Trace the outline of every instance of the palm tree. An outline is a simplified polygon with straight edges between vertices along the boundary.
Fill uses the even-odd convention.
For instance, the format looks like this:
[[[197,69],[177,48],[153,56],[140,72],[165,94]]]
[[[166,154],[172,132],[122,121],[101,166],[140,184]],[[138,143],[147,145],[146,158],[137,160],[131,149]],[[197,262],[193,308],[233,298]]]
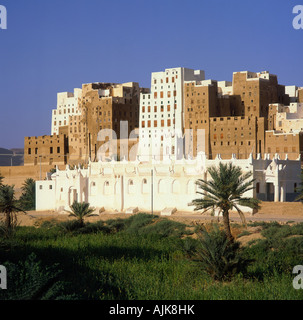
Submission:
[[[35,210],[35,199],[36,187],[35,180],[31,179],[33,178],[30,178],[26,179],[21,189],[22,189],[22,194],[19,199],[20,206],[25,210]]]
[[[4,213],[5,215],[5,227],[7,231],[11,231],[13,228],[16,222],[16,212],[20,212],[20,211],[24,212],[20,207],[19,209],[18,203],[15,197],[15,193],[14,188],[13,186],[6,185],[2,185],[0,189],[0,212]]]
[[[219,212],[223,214],[223,218],[224,230],[229,241],[233,242],[234,239],[231,233],[229,218],[229,211],[235,208],[239,214],[242,221],[246,226],[245,216],[238,206],[243,206],[255,209],[259,208],[260,200],[243,196],[244,193],[254,188],[253,183],[254,179],[251,179],[252,174],[251,172],[243,173],[240,167],[235,166],[231,163],[225,164],[220,163],[218,168],[214,167],[211,167],[207,170],[213,180],[207,181],[199,179],[195,182],[203,192],[196,192],[204,197],[203,198],[195,199],[189,204],[195,206],[195,210],[205,210],[202,212],[219,209]]]
[[[79,222],[80,227],[83,227],[84,225],[84,218],[87,217],[96,216],[98,215],[92,213],[95,211],[95,208],[90,207],[89,208],[90,204],[85,202],[80,203],[76,201],[75,200],[71,206],[70,205],[71,211],[67,211],[71,214],[68,216],[72,216],[77,218]]]

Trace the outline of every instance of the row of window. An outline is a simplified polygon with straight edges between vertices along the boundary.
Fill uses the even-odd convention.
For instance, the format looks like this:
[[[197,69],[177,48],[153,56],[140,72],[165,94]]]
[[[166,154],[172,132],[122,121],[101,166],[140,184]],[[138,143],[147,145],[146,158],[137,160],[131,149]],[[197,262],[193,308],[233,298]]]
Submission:
[[[171,98],[172,96],[176,97],[177,96],[177,92],[175,89],[173,92],[169,91],[167,91],[167,98]],[[164,98],[164,92],[162,91],[159,92],[159,96],[158,97],[158,92],[156,92],[158,91],[154,92],[154,99],[155,99],[159,98],[157,97]]]
[[[176,74],[175,76],[170,78],[168,77],[165,78],[165,83],[171,83],[169,82],[174,83],[176,78],[177,79],[178,79],[178,75]],[[158,82],[158,80],[157,79],[153,79],[153,84],[157,84]],[[160,84],[161,83],[164,83],[164,79],[159,79]]]
[[[73,107],[72,109],[54,110],[53,112],[55,116],[57,114],[57,110],[59,115],[64,114],[75,113],[75,109]]]
[[[227,146],[233,145],[237,145],[237,141],[233,141],[233,142],[228,141],[224,143],[222,140],[220,143],[221,146],[224,146],[224,144]],[[247,145],[249,146],[251,145],[251,141],[247,141]],[[242,145],[243,147],[244,143],[242,140],[240,143],[241,147]],[[216,146],[217,144],[217,142],[213,142],[213,145]]]
[[[164,105],[162,105],[158,108],[157,106],[154,106],[153,111],[156,112],[159,110],[159,111],[164,112],[164,111],[169,112],[172,110],[171,105],[167,105],[165,109]],[[152,108],[151,106],[146,106],[148,107],[142,106],[142,113],[148,112],[149,113],[151,112]],[[175,104],[174,107],[174,109],[177,109],[177,104]]]
[[[148,128],[151,127],[151,122],[152,124],[151,120],[146,120],[148,121],[142,121],[141,123],[141,127],[144,128],[145,128],[145,124]],[[175,124],[175,120],[174,118],[171,122],[171,119],[167,119],[166,122],[167,126],[169,127],[173,124]],[[159,120],[154,120],[153,125],[154,128],[158,127],[158,121]],[[161,123],[160,122],[159,125],[161,124],[161,128],[166,126],[165,124],[165,120],[161,120]]]
[[[153,114],[155,115],[152,115],[155,119],[157,118],[157,114]],[[169,119],[171,116],[171,114],[166,114],[166,115]],[[149,120],[151,117],[151,115],[148,115],[147,116]],[[161,114],[161,118],[164,118],[164,114]],[[145,119],[145,115],[142,115],[142,119]],[[172,114],[172,117],[175,117],[175,114]]]
[[[29,141],[28,143],[30,146],[32,142],[35,142],[36,146],[38,143],[38,141]],[[46,142],[50,142],[52,144],[53,142],[53,140],[51,140],[49,141],[47,138]],[[57,140],[57,143],[60,143],[60,140]],[[45,144],[45,141],[42,141],[42,144]],[[54,142],[56,142],[55,140]]]
[[[32,153],[32,149],[30,148],[28,148],[28,155],[31,155]],[[50,154],[53,154],[54,148],[52,147],[50,147]],[[33,153],[37,155],[38,153],[38,148],[36,148],[33,150],[35,152]],[[57,152],[59,155],[61,150],[60,147],[57,147]]]
[[[267,149],[268,153],[273,153],[271,152],[280,153],[282,151],[282,147],[280,148],[281,147],[277,147],[273,148],[269,147]],[[284,147],[283,150],[284,153],[288,153],[290,152],[295,153],[297,152],[297,148],[295,147]]]

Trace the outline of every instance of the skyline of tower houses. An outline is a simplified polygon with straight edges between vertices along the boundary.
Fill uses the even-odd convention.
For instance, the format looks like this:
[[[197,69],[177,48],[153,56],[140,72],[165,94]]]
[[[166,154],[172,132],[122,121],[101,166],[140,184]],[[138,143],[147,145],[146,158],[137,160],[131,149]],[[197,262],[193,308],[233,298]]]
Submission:
[[[205,79],[205,71],[179,67],[151,73],[151,88],[141,88],[137,82],[119,83],[93,83],[83,84],[81,88],[75,88],[73,93],[63,92],[57,94],[57,108],[52,110],[51,135],[36,137],[24,137],[24,165],[50,164],[54,165],[88,163],[89,159],[95,161],[114,158],[122,161],[121,157],[132,160],[148,161],[154,156],[161,160],[166,157],[177,159],[184,157],[197,157],[197,151],[204,151],[207,158],[214,159],[219,153],[222,159],[229,159],[235,156],[240,159],[248,158],[251,153],[254,157],[279,154],[281,158],[297,159],[303,152],[302,136],[303,132],[303,88],[295,86],[285,86],[278,83],[278,77],[265,71],[255,73],[247,71],[233,72],[232,82]],[[106,129],[105,135],[101,137],[100,130]],[[192,133],[189,137],[185,136],[188,132]]]

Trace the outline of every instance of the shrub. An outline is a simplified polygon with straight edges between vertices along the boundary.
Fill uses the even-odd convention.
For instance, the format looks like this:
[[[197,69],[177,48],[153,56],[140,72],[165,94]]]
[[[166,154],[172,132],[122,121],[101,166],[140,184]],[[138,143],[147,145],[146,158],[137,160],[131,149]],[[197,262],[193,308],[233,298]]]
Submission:
[[[158,218],[159,217],[154,215],[143,213],[139,213],[132,216],[125,221],[125,231],[129,233],[135,233],[137,232],[144,227],[154,222],[156,218]]]
[[[111,233],[115,233],[124,230],[126,226],[126,219],[123,219],[119,218],[117,219],[113,219],[107,220],[106,224],[109,229]]]
[[[198,233],[198,244],[196,249],[195,260],[199,262],[203,270],[215,280],[228,280],[237,273],[246,271],[246,268],[250,260],[241,258],[241,251],[239,242],[230,242],[227,237],[224,231],[220,230],[217,225],[213,225],[213,228],[208,232],[203,225]]]
[[[62,231],[67,232],[72,232],[80,229],[81,227],[82,229],[82,223],[78,220],[73,220],[69,221],[64,221],[60,223],[59,222],[59,227],[60,227]]]
[[[105,221],[99,221],[95,223],[87,223],[82,227],[75,230],[75,233],[80,234],[85,234],[96,233],[101,232],[107,234],[111,232],[111,231],[110,227],[106,226],[104,222]]]
[[[167,237],[171,236],[180,237],[185,234],[189,234],[190,232],[186,230],[186,225],[175,221],[173,221],[166,219],[162,219],[158,221],[145,227],[139,230],[139,234],[155,234],[159,236],[160,237]]]
[[[41,262],[37,260],[36,254],[32,253],[22,262],[14,263],[8,262],[4,264],[7,270],[7,290],[0,290],[0,300],[34,300],[67,299],[71,299],[77,297],[72,295],[68,296],[64,296],[64,289],[65,283],[58,280],[58,278],[61,273],[56,263],[50,267],[42,267]]]

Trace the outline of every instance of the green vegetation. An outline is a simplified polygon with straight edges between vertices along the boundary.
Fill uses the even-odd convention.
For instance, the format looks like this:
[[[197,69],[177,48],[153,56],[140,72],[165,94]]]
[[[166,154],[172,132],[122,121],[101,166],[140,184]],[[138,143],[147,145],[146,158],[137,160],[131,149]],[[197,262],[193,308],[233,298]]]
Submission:
[[[71,208],[70,215],[68,215],[76,218],[80,228],[84,226],[84,218],[86,217],[90,217],[94,215],[93,213],[95,210],[95,209],[90,207],[89,203],[84,202],[80,203],[76,201],[74,201],[72,205],[69,207]]]
[[[246,272],[246,266],[250,261],[241,256],[240,242],[230,242],[227,237],[224,231],[219,229],[218,225],[214,225],[209,232],[204,226],[198,231],[199,241],[196,251],[197,260],[200,264],[202,269],[215,280],[229,280],[236,274]]]
[[[5,178],[1,175],[1,171],[0,174],[0,188],[3,184],[3,179]]]
[[[15,197],[15,193],[14,188],[13,186],[6,185],[2,185],[0,188],[0,212],[4,213],[5,217],[5,220],[4,225],[1,225],[1,230],[4,230],[7,236],[10,236],[13,232],[16,226],[17,222],[16,212],[23,211]]]
[[[198,179],[196,183],[203,192],[196,192],[204,197],[203,198],[199,198],[192,201],[191,205],[195,205],[195,210],[205,210],[203,211],[212,210],[213,212],[218,209],[221,213],[222,211],[224,227],[227,239],[231,242],[234,240],[230,230],[229,211],[233,209],[236,209],[241,218],[243,223],[246,224],[245,217],[239,206],[249,207],[255,209],[259,207],[260,200],[254,198],[244,197],[244,193],[254,188],[253,185],[253,179],[251,179],[252,174],[251,172],[243,173],[241,168],[233,165],[232,163],[227,164],[219,163],[219,167],[211,167],[207,170],[211,177],[211,180]]]
[[[154,215],[136,214],[124,219],[114,219],[92,223],[85,222],[81,227],[75,220],[62,223],[52,219],[36,227],[17,227],[14,237],[0,240],[0,264],[5,265],[8,271],[8,289],[0,291],[0,299],[94,299],[153,300],[256,299],[303,299],[303,290],[295,290],[292,285],[293,275],[292,270],[295,265],[302,264],[303,250],[303,224],[288,224],[266,223],[258,224],[264,238],[240,247],[237,241],[231,244],[227,241],[226,235],[215,225],[205,225],[208,229],[189,226]],[[213,252],[213,258],[207,262]]]
[[[22,209],[22,210],[27,211],[35,210],[35,205],[36,207],[35,200],[35,195],[36,191],[35,180],[31,179],[33,178],[30,178],[26,179],[22,187],[22,194],[19,199],[19,204]]]

